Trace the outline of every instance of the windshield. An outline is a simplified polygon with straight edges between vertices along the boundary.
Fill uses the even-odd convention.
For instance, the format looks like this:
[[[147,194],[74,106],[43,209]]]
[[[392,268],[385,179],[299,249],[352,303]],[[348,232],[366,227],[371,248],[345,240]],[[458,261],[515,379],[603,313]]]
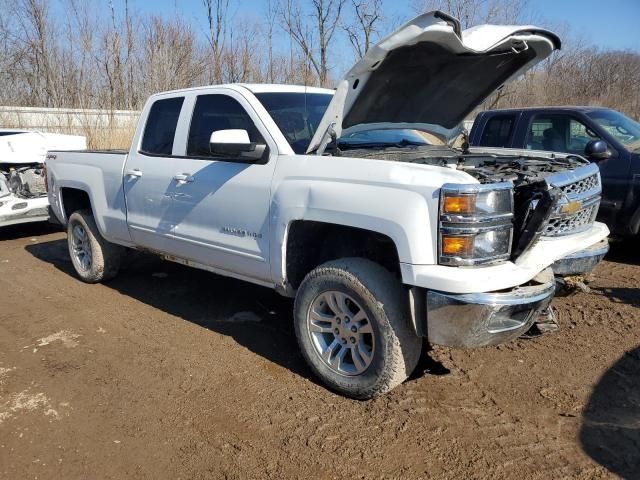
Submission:
[[[627,148],[630,150],[636,150],[640,149],[640,123],[634,121],[619,112],[612,110],[595,110],[586,114]]]
[[[271,92],[267,93],[256,93],[255,95],[265,108],[281,131],[296,154],[304,154],[333,96],[332,94],[293,92]]]
[[[382,130],[378,129],[353,133],[338,139],[338,145],[340,149],[375,147],[419,145],[428,145],[432,144],[426,138],[427,134],[411,129],[388,129]]]

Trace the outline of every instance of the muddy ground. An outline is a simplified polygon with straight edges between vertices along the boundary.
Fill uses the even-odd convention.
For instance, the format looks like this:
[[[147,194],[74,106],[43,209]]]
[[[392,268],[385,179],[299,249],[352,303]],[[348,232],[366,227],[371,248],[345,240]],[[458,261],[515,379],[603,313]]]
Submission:
[[[353,401],[331,393],[316,382],[298,353],[291,325],[291,302],[268,290],[139,255],[130,258],[125,272],[107,285],[85,285],[74,279],[63,234],[44,226],[21,226],[0,232],[0,478],[346,478],[579,478],[640,477],[640,254],[633,245],[615,246],[607,261],[598,267],[592,293],[553,300],[562,327],[559,334],[473,351],[438,348],[426,355],[414,377],[388,395],[368,402]]]

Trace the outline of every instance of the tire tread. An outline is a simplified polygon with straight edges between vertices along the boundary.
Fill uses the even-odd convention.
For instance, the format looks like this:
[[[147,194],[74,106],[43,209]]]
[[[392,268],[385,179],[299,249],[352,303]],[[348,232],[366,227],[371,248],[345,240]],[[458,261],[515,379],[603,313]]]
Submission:
[[[337,277],[353,288],[368,301],[370,305],[375,305],[376,316],[387,322],[380,330],[380,334],[384,336],[384,342],[377,343],[387,345],[385,366],[382,373],[372,385],[361,387],[354,382],[350,382],[348,377],[327,378],[310,360],[309,363],[314,371],[319,376],[334,389],[358,399],[368,399],[386,393],[403,382],[414,370],[420,357],[422,345],[422,339],[416,335],[409,323],[409,312],[407,295],[400,282],[388,271],[378,264],[363,258],[343,258],[328,262],[311,271],[304,279],[299,290],[303,292],[311,285],[326,278]],[[300,338],[306,318],[301,318],[301,296],[297,295],[295,303],[296,323],[296,332],[301,348],[304,348]],[[309,361],[308,352],[306,356]]]

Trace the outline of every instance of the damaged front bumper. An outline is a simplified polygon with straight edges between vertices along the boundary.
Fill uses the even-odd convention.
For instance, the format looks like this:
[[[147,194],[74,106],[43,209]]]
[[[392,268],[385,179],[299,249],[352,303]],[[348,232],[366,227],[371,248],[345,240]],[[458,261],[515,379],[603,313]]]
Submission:
[[[610,248],[606,238],[587,248],[566,256],[558,260],[525,285],[496,292],[480,293],[451,293],[432,290],[426,290],[426,327],[417,329],[427,336],[430,343],[454,347],[474,348],[507,342],[520,336],[532,326],[541,312],[547,309],[556,291],[556,278],[589,273],[604,257]]]
[[[556,261],[551,267],[555,275],[565,277],[565,276],[582,275],[591,272],[596,265],[601,261],[609,250],[609,244],[607,238],[587,248],[569,255]]]
[[[18,197],[13,194],[10,194],[0,197],[0,227],[23,223],[43,221],[47,221],[49,217],[49,213],[48,208],[49,204],[47,196],[27,199]]]
[[[472,348],[498,344],[517,338],[529,329],[540,312],[546,309],[554,296],[555,282],[552,270],[546,269],[527,285],[499,292],[482,293],[453,294],[429,290],[426,294],[426,308],[427,318],[426,332],[430,343],[454,347]]]

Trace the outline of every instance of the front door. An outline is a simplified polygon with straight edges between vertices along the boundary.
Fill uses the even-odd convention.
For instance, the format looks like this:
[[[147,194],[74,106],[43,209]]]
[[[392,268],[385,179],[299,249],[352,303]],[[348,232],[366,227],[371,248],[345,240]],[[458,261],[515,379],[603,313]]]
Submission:
[[[240,129],[248,131],[251,142],[265,143],[268,135],[243,97],[234,91],[205,94],[187,96],[180,106],[179,119],[173,127],[174,143],[169,147],[157,138],[164,138],[171,133],[171,126],[155,127],[156,123],[164,124],[166,120],[154,118],[156,104],[160,104],[156,110],[164,111],[169,107],[160,105],[169,99],[159,99],[151,108],[139,152],[131,155],[125,168],[125,191],[127,202],[128,222],[132,237],[139,245],[186,260],[262,281],[269,281],[269,217],[271,180],[275,163],[275,154],[268,144],[262,159],[249,163],[240,157],[212,155],[208,141],[213,130]],[[164,133],[158,136],[156,129]]]
[[[530,123],[527,141],[527,148],[574,154],[584,156],[585,148],[590,141],[601,139],[607,140],[597,126],[592,124],[591,120],[580,118],[569,113],[537,114]],[[623,204],[629,178],[629,161],[625,158],[621,158],[608,141],[612,157],[598,162],[602,183],[602,199],[598,219],[611,224],[615,211]]]

